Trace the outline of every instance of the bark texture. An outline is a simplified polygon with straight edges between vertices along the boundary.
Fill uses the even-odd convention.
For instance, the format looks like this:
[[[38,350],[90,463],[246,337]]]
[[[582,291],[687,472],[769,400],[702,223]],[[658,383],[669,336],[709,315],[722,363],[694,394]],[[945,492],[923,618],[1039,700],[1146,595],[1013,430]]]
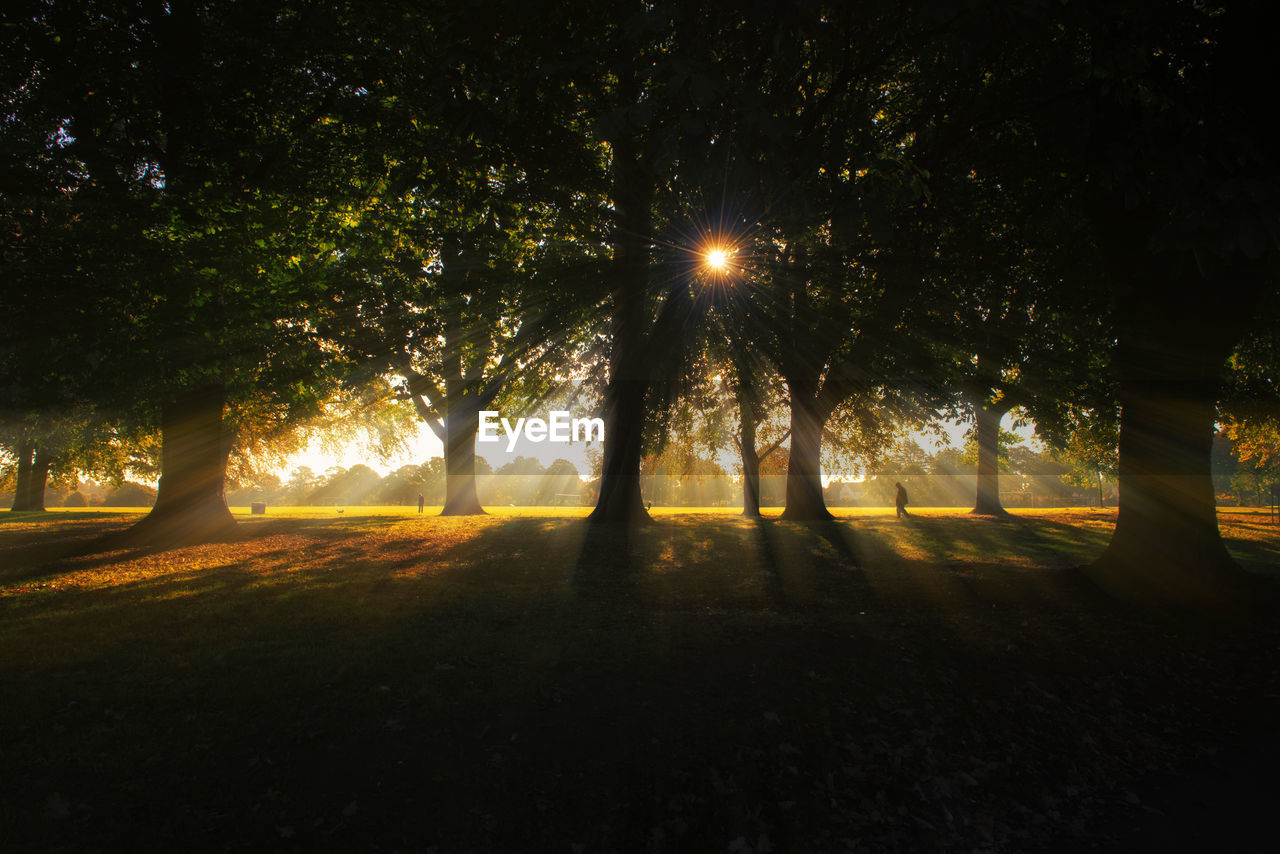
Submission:
[[[614,143],[613,194],[619,220],[614,234],[612,342],[604,411],[605,428],[600,493],[596,506],[588,518],[593,522],[641,523],[650,521],[639,490],[645,404],[650,378],[650,320],[645,311],[651,225],[652,179],[641,159],[636,139],[626,136]]]
[[[475,465],[475,443],[478,430],[478,409],[472,400],[450,408],[445,420],[446,499],[441,516],[486,514],[478,498]]]
[[[1125,291],[1117,311],[1118,344],[1114,363],[1121,409],[1118,469],[1119,493],[1116,530],[1104,553],[1088,570],[1100,587],[1120,597],[1200,607],[1239,598],[1248,586],[1245,573],[1229,554],[1219,532],[1211,473],[1212,446],[1217,402],[1229,356],[1247,326],[1250,306],[1258,291],[1252,277],[1225,276],[1219,281],[1206,279],[1192,267],[1170,281],[1152,282],[1150,268],[1111,246],[1112,274],[1138,284]],[[1241,297],[1242,303],[1205,300],[1212,287]],[[1149,296],[1159,293],[1162,298],[1154,303]]]
[[[826,507],[822,489],[820,462],[821,440],[826,414],[807,388],[791,388],[791,439],[786,488],[786,504],[781,518],[796,521],[826,520],[834,518]]]
[[[760,518],[760,460],[756,447],[756,426],[753,414],[749,413],[744,405],[741,409],[742,422],[741,459],[743,474],[743,517]]]
[[[30,438],[25,436],[19,441],[15,479],[14,501],[11,507],[11,511],[24,511],[31,510],[30,503],[30,497],[33,465],[35,452],[35,442]]]
[[[137,542],[168,544],[205,542],[227,536],[236,526],[224,498],[226,470],[232,438],[223,421],[225,390],[218,385],[181,392],[161,407],[161,469],[156,502],[150,513],[128,532],[127,539]]]
[[[1150,597],[1185,603],[1210,601],[1230,596],[1243,581],[1243,572],[1228,552],[1220,534],[1211,475],[1211,455],[1218,388],[1217,376],[1227,355],[1203,352],[1193,357],[1189,354],[1164,368],[1149,358],[1143,366],[1132,353],[1125,355],[1126,369],[1120,381],[1121,427],[1119,450],[1119,499],[1116,529],[1106,550],[1089,572],[1103,588],[1120,595]]]
[[[973,514],[1003,517],[1009,515],[1001,503],[999,495],[999,451],[1000,421],[1004,414],[1003,410],[979,402],[974,405],[978,451],[976,497]]]
[[[26,509],[32,511],[45,511],[45,497],[49,473],[53,460],[51,455],[43,449],[37,446],[32,464],[28,487]]]
[[[606,522],[644,523],[650,520],[643,504],[640,486],[640,470],[642,451],[642,428],[647,381],[611,382],[608,390],[605,421],[606,431],[600,494],[595,508],[589,517],[592,521]]]

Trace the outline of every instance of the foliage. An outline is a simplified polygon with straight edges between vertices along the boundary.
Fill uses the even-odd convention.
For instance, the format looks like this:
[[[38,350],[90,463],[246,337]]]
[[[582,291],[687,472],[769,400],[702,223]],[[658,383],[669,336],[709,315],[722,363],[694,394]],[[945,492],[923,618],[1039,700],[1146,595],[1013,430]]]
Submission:
[[[156,490],[152,487],[137,483],[125,482],[105,496],[102,502],[102,506],[109,507],[149,507],[155,502]]]
[[[1057,443],[1056,456],[1070,468],[1063,476],[1065,481],[1078,485],[1097,484],[1100,490],[1104,478],[1113,479],[1118,473],[1119,419],[1115,407],[1094,410],[1074,409],[1069,410],[1069,420],[1064,442],[1057,435],[1050,438]]]
[[[340,11],[285,1],[266,3],[196,3],[141,5],[95,2],[72,7],[34,5],[29,16],[5,28],[25,45],[9,67],[4,148],[30,167],[17,215],[25,220],[49,210],[62,212],[17,232],[14,249],[6,254],[6,278],[32,297],[9,322],[19,404],[29,408],[55,395],[96,404],[106,422],[134,425],[143,432],[158,425],[160,410],[185,394],[210,388],[232,405],[228,424],[247,428],[242,449],[260,449],[269,432],[314,415],[349,369],[316,334],[328,281],[318,273],[332,260],[332,236],[360,203],[350,132],[363,97],[348,55],[323,34],[343,27]]]
[[[1002,427],[999,429],[998,444],[998,465],[1001,472],[1011,470],[1010,455],[1013,448],[1021,443],[1021,437],[1017,434]],[[966,434],[961,461],[967,465],[978,466],[979,451],[976,430],[970,429]]]
[[[1219,407],[1223,438],[1230,442],[1232,455],[1237,459],[1240,482],[1236,489],[1247,484],[1254,493],[1280,481],[1280,334],[1273,323],[1266,328],[1258,329],[1241,343],[1231,358],[1227,391]],[[1275,320],[1280,296],[1276,296],[1263,310],[1263,316],[1269,320]]]

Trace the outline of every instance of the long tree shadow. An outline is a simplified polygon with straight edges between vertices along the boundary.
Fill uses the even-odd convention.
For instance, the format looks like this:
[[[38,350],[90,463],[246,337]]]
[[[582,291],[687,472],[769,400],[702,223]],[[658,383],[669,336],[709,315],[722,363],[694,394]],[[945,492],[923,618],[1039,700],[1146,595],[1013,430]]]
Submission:
[[[1103,550],[1110,534],[1109,525],[1081,526],[1038,517],[1028,518],[1013,514],[1002,520],[966,515],[955,517],[912,516],[908,522],[876,527],[871,536],[880,538],[875,548],[891,550],[901,562],[901,576],[896,579],[880,574],[878,581],[902,588],[900,592],[941,612],[956,615],[977,613],[980,609],[1035,607],[1060,615],[1087,607],[1118,614],[1117,605],[1100,592],[1078,568]]]
[[[643,569],[634,552],[641,536],[651,537],[658,525],[649,525],[642,531],[627,523],[605,523],[583,520],[578,523],[582,531],[581,546],[568,585],[578,593],[600,595],[620,595],[634,589],[639,572]]]
[[[790,604],[780,564],[780,554],[774,543],[769,527],[771,523],[762,516],[752,518],[752,541],[757,552],[760,556],[761,566],[768,583],[768,595],[780,607],[785,608]]]
[[[752,538],[775,602],[782,607],[803,608],[827,600],[869,603],[874,599],[874,592],[862,570],[862,559],[844,523],[837,519],[799,524],[762,517],[754,520]]]
[[[131,561],[191,547],[191,543],[163,542],[137,542],[126,534],[135,519],[130,518],[105,520],[67,532],[61,520],[53,530],[43,531],[35,538],[0,550],[4,558],[4,569],[0,569],[0,583],[22,583],[42,579],[53,579],[70,572],[79,572]],[[274,520],[269,523],[241,523],[222,536],[212,538],[198,545],[230,545],[248,543],[282,533],[295,533],[304,527],[317,527],[320,521],[304,520]]]
[[[833,549],[838,558],[838,564],[849,569],[858,569],[861,565],[860,558],[853,544],[846,535],[844,523],[837,519],[821,520],[812,524],[808,527]]]

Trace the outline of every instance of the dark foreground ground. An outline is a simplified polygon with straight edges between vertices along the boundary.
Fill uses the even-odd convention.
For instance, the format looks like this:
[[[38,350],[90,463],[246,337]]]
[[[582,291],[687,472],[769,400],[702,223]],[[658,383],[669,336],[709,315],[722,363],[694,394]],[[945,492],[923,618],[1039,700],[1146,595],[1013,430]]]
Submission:
[[[641,533],[591,530],[580,519],[512,516],[477,521],[352,515],[268,519],[242,525],[238,541],[160,552],[93,552],[92,539],[131,520],[103,514],[0,515],[0,851],[803,852],[880,851],[1270,851],[1280,745],[1280,624],[1270,615],[1209,621],[1156,616],[1109,601],[1069,570],[1105,545],[1110,516],[1040,513],[1001,523],[961,516],[924,516],[904,526],[887,517],[852,518],[816,528],[706,516],[671,516]],[[1261,576],[1280,570],[1280,536],[1263,518],[1241,515],[1223,524],[1240,559]]]

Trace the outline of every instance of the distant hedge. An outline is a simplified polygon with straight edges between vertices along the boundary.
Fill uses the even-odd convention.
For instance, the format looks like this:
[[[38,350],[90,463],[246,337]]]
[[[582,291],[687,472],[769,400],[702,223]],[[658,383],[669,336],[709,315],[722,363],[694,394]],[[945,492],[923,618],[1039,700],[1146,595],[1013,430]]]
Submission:
[[[141,484],[126,482],[120,487],[107,495],[103,502],[103,506],[114,507],[136,507],[151,506],[155,503],[156,489]]]

